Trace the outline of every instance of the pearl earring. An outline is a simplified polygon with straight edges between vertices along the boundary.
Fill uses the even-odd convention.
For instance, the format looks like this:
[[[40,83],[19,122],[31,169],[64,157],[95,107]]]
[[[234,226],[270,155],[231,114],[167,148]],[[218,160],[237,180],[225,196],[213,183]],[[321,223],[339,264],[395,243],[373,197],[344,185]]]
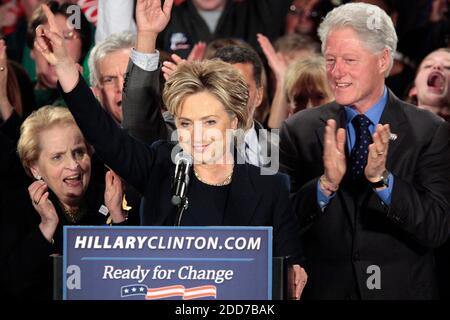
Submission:
[[[43,178],[39,175],[36,175],[35,178],[36,180],[40,180]]]

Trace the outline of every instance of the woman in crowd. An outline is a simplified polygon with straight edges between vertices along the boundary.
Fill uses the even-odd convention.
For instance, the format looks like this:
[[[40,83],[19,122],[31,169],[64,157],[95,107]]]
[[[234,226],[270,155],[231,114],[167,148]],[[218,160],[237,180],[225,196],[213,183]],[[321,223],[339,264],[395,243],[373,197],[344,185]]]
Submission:
[[[286,88],[286,93],[290,107],[290,115],[307,108],[316,107],[326,103],[331,102],[334,98],[327,79],[326,72],[325,61],[322,56],[312,56],[296,62],[289,68],[286,74],[285,84]]]
[[[20,137],[17,149],[21,161],[27,173],[36,180],[28,188],[28,193],[16,191],[8,193],[12,198],[2,197],[0,256],[1,264],[1,296],[21,298],[46,299],[51,298],[52,276],[51,255],[62,254],[62,231],[64,225],[106,225],[111,219],[111,223],[124,223],[127,214],[122,209],[122,192],[120,178],[110,171],[106,176],[106,188],[90,182],[92,148],[88,145],[67,108],[46,106],[32,113],[22,124]],[[100,209],[104,203],[108,209],[110,217],[105,216]],[[2,178],[2,185],[7,186],[9,182]],[[2,163],[1,166],[11,166],[11,163]],[[7,148],[7,139],[1,141]],[[3,161],[15,161],[9,157]]]

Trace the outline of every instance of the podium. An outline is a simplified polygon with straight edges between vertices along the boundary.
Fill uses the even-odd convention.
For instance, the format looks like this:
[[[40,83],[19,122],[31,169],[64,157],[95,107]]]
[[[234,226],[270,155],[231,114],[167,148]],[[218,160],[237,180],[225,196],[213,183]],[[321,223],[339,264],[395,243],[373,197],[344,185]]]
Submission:
[[[272,258],[272,227],[99,227],[65,226],[64,231],[64,257],[54,257],[54,299],[96,300],[151,300],[162,299],[185,300],[201,299],[212,300],[278,300],[287,298],[287,260],[282,257]]]
[[[272,300],[288,300],[287,271],[288,266],[286,257],[274,257],[272,260]],[[63,260],[62,256],[53,256],[53,300],[62,300],[63,294],[62,296],[63,286],[62,282],[63,276]]]

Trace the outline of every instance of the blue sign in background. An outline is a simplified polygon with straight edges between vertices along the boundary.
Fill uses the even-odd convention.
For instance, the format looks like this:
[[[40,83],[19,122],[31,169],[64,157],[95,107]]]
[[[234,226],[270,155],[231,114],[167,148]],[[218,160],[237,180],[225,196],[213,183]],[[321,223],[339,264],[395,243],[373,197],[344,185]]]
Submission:
[[[166,299],[187,299],[197,297],[203,299],[235,299],[260,300],[271,299],[272,251],[272,227],[108,227],[65,226],[64,230],[63,299],[114,299],[141,300],[157,298],[159,293]],[[209,276],[221,275],[223,281],[212,279],[185,279],[190,274],[199,277],[208,273],[200,270],[209,270]],[[167,286],[176,286],[163,290],[153,291]],[[231,280],[223,279],[226,273]],[[204,294],[213,290],[214,294]],[[171,291],[179,294],[170,295]],[[180,242],[184,241],[181,249]],[[139,244],[138,238],[143,241]]]

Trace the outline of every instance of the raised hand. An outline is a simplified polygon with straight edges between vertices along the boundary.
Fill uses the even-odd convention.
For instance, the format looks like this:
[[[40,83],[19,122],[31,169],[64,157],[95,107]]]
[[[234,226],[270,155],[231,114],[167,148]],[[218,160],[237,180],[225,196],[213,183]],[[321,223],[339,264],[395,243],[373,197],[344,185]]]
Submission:
[[[104,198],[105,204],[109,212],[114,223],[118,223],[122,222],[126,219],[122,209],[123,194],[123,190],[121,178],[115,173],[110,169],[105,176],[105,187]]]
[[[50,64],[55,66],[67,61],[70,60],[61,31],[56,23],[54,15],[46,4],[42,4],[42,9],[48,21],[49,27],[45,27],[44,25],[39,25],[36,29],[36,35],[34,45]]]
[[[383,173],[386,169],[386,161],[387,157],[390,138],[391,133],[389,124],[382,125],[378,124],[375,132],[372,137],[373,139],[373,143],[369,145],[368,161],[364,172],[366,177],[368,181],[373,182],[379,181]]]
[[[262,49],[265,56],[266,56],[268,63],[276,78],[278,83],[279,81],[283,82],[286,73],[288,68],[287,63],[283,56],[278,54],[275,50],[273,46],[268,38],[262,34],[257,34],[257,39]]]
[[[337,189],[345,174],[346,170],[345,144],[346,136],[345,129],[339,128],[336,132],[336,121],[332,119],[328,120],[325,128],[324,141],[324,152],[323,156],[324,172],[323,179],[321,182],[321,187],[323,191],[327,191],[328,195],[337,190]]]
[[[171,57],[172,61],[164,61],[161,69],[163,73],[165,80],[167,80],[170,76],[177,68],[181,63],[185,63],[187,61],[186,60],[181,58],[181,57],[176,54],[172,54]]]
[[[50,64],[55,66],[55,70],[61,85],[64,91],[67,92],[71,91],[77,83],[79,78],[79,67],[68,54],[64,38],[55,20],[55,17],[47,5],[42,4],[42,9],[47,18],[49,27],[45,27],[44,25],[39,25],[36,29],[36,34],[34,46],[44,57]]]
[[[48,186],[43,180],[39,180],[34,182],[28,187],[28,191],[34,208],[39,214],[41,218],[41,222],[39,225],[40,230],[46,239],[50,242],[53,238],[54,233],[59,222],[58,215],[54,206],[52,202],[48,199],[49,195]]]
[[[195,61],[199,61],[203,60],[206,52],[207,45],[205,42],[199,41],[201,42],[196,43],[193,47],[187,58],[187,61],[190,62]]]
[[[136,20],[137,24],[138,32],[159,33],[164,30],[168,23],[170,19],[171,12],[173,0],[165,0],[162,8],[160,0],[138,0],[136,6]]]

